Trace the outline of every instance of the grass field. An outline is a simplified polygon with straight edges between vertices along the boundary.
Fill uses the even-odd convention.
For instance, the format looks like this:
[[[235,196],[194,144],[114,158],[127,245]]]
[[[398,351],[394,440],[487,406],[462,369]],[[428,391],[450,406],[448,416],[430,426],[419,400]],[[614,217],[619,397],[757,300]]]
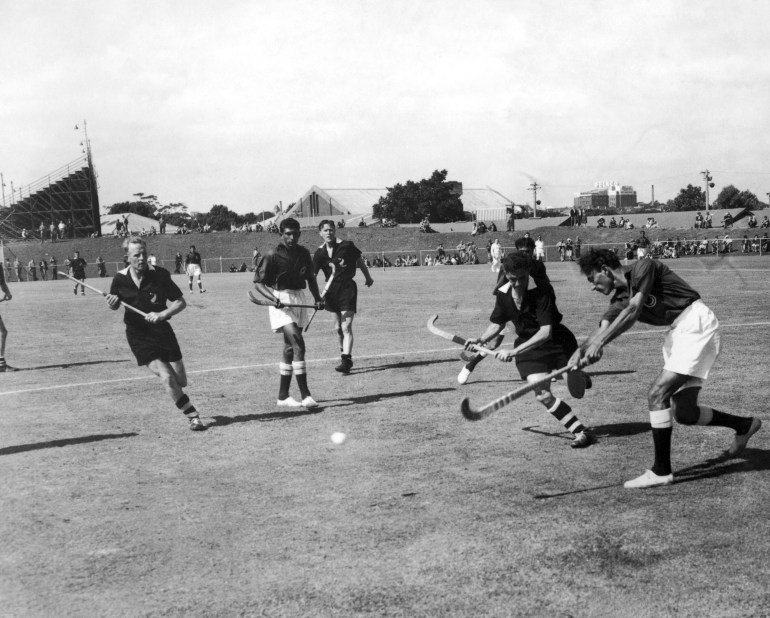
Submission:
[[[19,371],[0,375],[0,461],[2,476],[0,614],[12,616],[769,616],[770,610],[767,515],[770,454],[767,430],[760,431],[739,460],[712,461],[732,440],[728,429],[677,426],[674,432],[675,485],[644,491],[624,490],[621,484],[653,463],[645,393],[661,366],[662,330],[641,326],[622,337],[592,369],[594,387],[580,402],[570,399],[562,382],[553,386],[598,433],[601,442],[580,452],[569,448],[569,437],[530,395],[480,423],[465,422],[458,408],[463,395],[480,405],[520,385],[512,365],[485,360],[462,388],[455,383],[461,364],[451,344],[428,333],[428,316],[439,313],[439,327],[469,336],[482,333],[492,306],[492,275],[486,266],[374,271],[375,287],[360,291],[352,375],[336,374],[337,346],[329,314],[319,314],[307,335],[309,384],[322,409],[317,412],[279,412],[275,407],[281,338],[269,331],[266,311],[247,302],[250,274],[204,275],[208,294],[188,296],[188,308],[173,321],[191,379],[187,391],[210,429],[193,434],[153,376],[133,363],[120,320],[97,295],[74,296],[69,282],[12,284],[13,300],[0,306],[9,335],[7,358]],[[770,262],[760,257],[679,260],[669,264],[701,293],[723,324],[723,353],[701,396],[714,408],[767,418],[767,356],[770,327]],[[573,264],[548,264],[566,323],[580,339],[592,330],[608,300],[591,291]],[[329,440],[334,431],[346,432],[348,440],[337,447]],[[88,281],[107,288],[107,279]]]

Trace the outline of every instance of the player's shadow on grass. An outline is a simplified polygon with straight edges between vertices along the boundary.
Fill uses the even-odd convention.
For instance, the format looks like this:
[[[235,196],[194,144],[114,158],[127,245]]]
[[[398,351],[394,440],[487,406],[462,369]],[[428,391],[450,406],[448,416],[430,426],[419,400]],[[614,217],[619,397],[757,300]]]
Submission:
[[[393,392],[389,393],[380,393],[369,395],[364,395],[357,397],[353,397],[337,400],[340,403],[333,403],[325,404],[326,408],[351,406],[352,405],[362,405],[381,401],[394,398],[409,397],[422,394],[435,393],[439,393],[449,391],[455,391],[455,388],[428,388],[424,389],[419,389]]]
[[[375,366],[363,367],[351,370],[351,375],[355,375],[391,369],[401,369],[432,364],[447,363],[459,363],[463,362],[458,358],[452,359],[443,359],[414,361],[405,361]]]
[[[255,421],[262,422],[266,422],[316,414],[322,412],[323,407],[322,405],[317,408],[309,410],[304,409],[300,410],[280,411],[261,414],[250,414],[231,417],[225,416],[211,416],[212,422],[206,428],[224,426],[236,423],[250,422]]]
[[[79,362],[65,363],[21,368],[17,367],[13,368],[15,372],[22,371],[26,371],[48,369],[60,368],[64,369],[74,367],[92,365],[114,363],[122,363],[131,362],[127,359],[122,359],[120,360],[83,361]]]
[[[674,484],[678,484],[723,476],[729,474],[770,470],[770,450],[751,448],[746,448],[737,459],[729,459],[723,456],[716,457],[680,470],[674,470]]]
[[[102,434],[55,440],[44,442],[18,445],[0,448],[0,456],[50,448],[55,448],[108,440],[125,438],[137,436],[139,434],[132,432],[117,434]]]

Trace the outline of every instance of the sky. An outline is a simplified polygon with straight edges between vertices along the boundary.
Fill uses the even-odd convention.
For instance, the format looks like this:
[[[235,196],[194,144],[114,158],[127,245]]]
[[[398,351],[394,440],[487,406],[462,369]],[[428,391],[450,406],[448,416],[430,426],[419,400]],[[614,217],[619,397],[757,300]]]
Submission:
[[[687,184],[703,186],[702,170],[710,169],[715,185],[711,200],[727,184],[751,191],[767,203],[770,190],[770,30],[770,3],[744,0],[575,1],[463,0],[255,0],[183,1],[0,0],[4,26],[0,41],[0,167],[8,200],[12,182],[17,189],[80,157],[85,119],[103,206],[134,199],[133,193],[155,194],[162,204],[182,202],[198,213],[220,203],[239,213],[258,212],[297,201],[313,184],[323,188],[382,188],[428,177],[439,168],[468,188],[492,187],[518,204],[532,202],[531,182],[538,183],[541,208],[570,206],[574,194],[607,180],[635,186],[639,200],[671,199]]]

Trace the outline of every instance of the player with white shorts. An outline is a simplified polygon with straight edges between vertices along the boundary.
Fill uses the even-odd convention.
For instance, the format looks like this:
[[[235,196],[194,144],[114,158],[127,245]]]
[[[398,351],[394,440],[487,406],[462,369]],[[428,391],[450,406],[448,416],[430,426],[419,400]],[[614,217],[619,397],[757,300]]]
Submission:
[[[204,293],[207,291],[202,287],[201,274],[201,267],[202,259],[200,254],[194,245],[191,245],[189,253],[185,256],[185,270],[189,280],[189,288],[191,293],[193,290],[193,281],[197,276],[197,281],[199,293]]]
[[[648,401],[655,455],[653,467],[640,476],[625,483],[625,488],[643,488],[673,483],[670,454],[673,419],[680,424],[729,427],[735,431],[733,442],[723,454],[724,459],[736,457],[744,450],[751,436],[761,428],[761,421],[757,418],[736,416],[697,403],[700,389],[720,351],[719,323],[713,313],[703,302],[697,292],[663,263],[653,259],[638,260],[632,267],[622,267],[616,253],[605,249],[593,249],[579,259],[578,264],[594,290],[605,295],[614,292],[609,309],[602,318],[602,325],[584,342],[569,361],[583,365],[596,362],[601,358],[604,346],[637,322],[670,327],[663,345],[664,367],[649,390]]]
[[[281,332],[284,339],[284,347],[279,367],[280,381],[277,406],[293,408],[300,407],[315,408],[319,405],[312,397],[308,387],[305,357],[306,351],[302,332],[309,320],[307,308],[286,306],[288,304],[307,304],[305,289],[309,287],[316,309],[323,309],[324,303],[319,291],[309,250],[297,243],[301,235],[299,222],[292,218],[285,218],[280,223],[281,243],[259,259],[254,276],[254,286],[261,295],[275,300],[275,306],[269,307],[270,326],[273,332]],[[301,397],[301,402],[291,397],[288,392],[293,374],[296,378]]]

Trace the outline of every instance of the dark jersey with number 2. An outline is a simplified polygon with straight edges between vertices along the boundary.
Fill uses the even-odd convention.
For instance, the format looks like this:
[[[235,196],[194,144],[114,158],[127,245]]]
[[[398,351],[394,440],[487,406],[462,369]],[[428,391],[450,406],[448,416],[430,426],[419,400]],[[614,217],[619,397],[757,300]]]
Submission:
[[[331,273],[331,265],[332,261],[336,267],[334,282],[339,283],[352,280],[356,274],[357,268],[357,263],[362,253],[351,241],[343,240],[344,241],[337,240],[332,250],[331,257],[325,243],[320,246],[316,251],[313,257],[313,265],[316,273],[322,270],[328,279]]]

